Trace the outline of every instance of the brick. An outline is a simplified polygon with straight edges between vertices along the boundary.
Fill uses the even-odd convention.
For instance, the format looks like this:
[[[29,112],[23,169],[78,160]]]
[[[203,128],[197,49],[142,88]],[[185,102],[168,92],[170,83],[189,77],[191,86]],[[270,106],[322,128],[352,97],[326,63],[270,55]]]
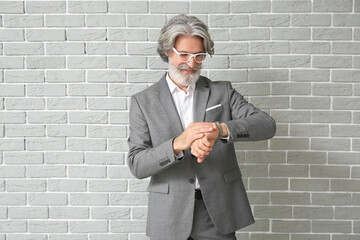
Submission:
[[[42,27],[43,25],[43,16],[41,15],[20,15],[13,14],[9,15],[4,15],[3,18],[3,26],[6,27],[10,28],[14,27],[19,28],[38,27]]]
[[[45,126],[43,125],[17,125],[19,124],[13,125],[9,125],[9,124],[5,126],[6,137],[13,137],[32,136],[39,136],[37,137],[45,136]]]
[[[217,43],[215,44],[216,54],[237,55],[240,54],[247,54],[248,52],[248,45],[245,43],[240,43],[236,42],[238,43]],[[209,60],[209,58],[208,57],[205,61]],[[214,57],[215,61],[218,59]],[[212,59],[211,57],[210,59]]]
[[[318,233],[347,233],[351,232],[351,222],[349,221],[313,221],[312,224],[312,228],[313,232]]]
[[[271,38],[273,40],[309,40],[310,38],[310,29],[308,28],[274,28],[272,29]]]
[[[246,15],[209,15],[209,27],[245,27],[249,25],[249,17]]]
[[[24,179],[10,179],[6,181],[6,188],[8,192],[45,192],[46,190],[46,181],[44,180]]]
[[[223,71],[219,70],[211,71],[210,69],[209,74],[209,78],[214,81],[222,81],[226,79],[226,80],[231,82],[234,83],[243,82],[247,81],[247,74],[248,76],[247,70],[239,70]]]
[[[359,220],[360,212],[360,208],[358,207],[336,207],[335,209],[335,213],[334,215],[335,219],[344,219],[355,220]]]
[[[89,98],[88,101],[88,109],[95,110],[125,110],[127,107],[127,103],[126,98]]]
[[[251,83],[249,84],[240,84],[242,85],[234,84],[233,86],[235,90],[246,96],[261,96],[270,94],[270,84],[266,83]]]
[[[358,42],[334,42],[332,46],[332,52],[335,54],[360,54],[360,43]]]
[[[290,189],[293,191],[309,191],[307,192],[316,191],[329,191],[330,189],[329,182],[328,180],[308,179],[291,179],[290,182]]]
[[[11,240],[30,240],[34,239],[41,240],[47,240],[47,235],[43,234],[29,234],[23,233],[25,234],[10,234],[6,235],[9,237],[6,239]]]
[[[90,29],[70,28],[72,29],[68,28],[66,34],[68,42],[69,41],[105,41],[106,39],[107,32],[106,29]]]
[[[288,81],[289,77],[288,76],[288,70],[279,69],[268,69],[264,70],[249,70],[249,81],[252,82],[267,81],[271,82],[274,81]]]
[[[331,190],[334,191],[339,191],[354,192],[358,192],[360,191],[360,187],[359,186],[360,180],[332,180],[331,183]]]
[[[107,120],[108,116],[107,112],[99,112],[93,111],[89,112],[83,111],[73,111],[69,113],[69,122],[72,123],[81,123],[85,124],[90,123],[97,123],[95,124],[107,123]]]
[[[41,110],[45,109],[44,99],[40,98],[31,98],[25,97],[27,98],[8,98],[6,102],[5,108],[9,110]]]
[[[290,15],[288,14],[270,14],[272,15],[264,14],[255,14],[250,16],[250,26],[263,27],[286,27],[290,25]]]
[[[84,47],[84,43],[46,43],[46,53],[49,55],[81,55],[85,53]]]
[[[329,97],[292,97],[291,100],[291,107],[294,109],[330,109],[330,106],[331,102]]]
[[[24,39],[24,30],[22,29],[0,29],[0,40],[3,41],[23,41]],[[1,1],[0,3],[1,5]],[[1,10],[1,6],[0,8]]]
[[[169,64],[163,61],[161,58],[157,57],[150,57],[148,58],[149,63],[148,65],[149,67],[147,68],[152,69],[162,69],[166,70],[168,68]]]
[[[65,84],[52,84],[46,83],[48,84],[28,84],[27,87],[27,95],[31,97],[42,96],[47,96],[51,97],[58,96],[65,96],[66,94],[66,88]]]
[[[268,28],[233,28],[235,29],[231,29],[231,39],[236,41],[240,41],[245,40],[243,41],[250,40],[266,40],[270,39],[270,32]]]
[[[20,69],[24,68],[24,58],[22,57],[13,56],[11,57],[4,56],[0,56],[0,68],[5,69]]]
[[[71,235],[67,233],[63,234],[50,234],[49,236],[49,240],[88,240],[88,235],[86,234],[77,234]]]
[[[360,154],[356,153],[346,152],[329,152],[328,155],[328,160],[329,164],[347,164],[351,165],[352,164],[356,164],[357,160],[360,156]]]
[[[271,194],[271,196],[272,204],[291,205],[308,205],[310,202],[310,193],[297,193],[291,192],[289,193],[285,192],[283,193],[279,192],[275,192]]]
[[[38,42],[57,41],[65,41],[65,30],[63,29],[26,29],[25,34],[26,40],[31,42],[32,41]]]
[[[28,226],[28,231],[31,233],[63,233],[67,232],[68,226],[68,225],[67,221],[48,221],[32,220],[34,221],[29,221]]]
[[[282,152],[265,152],[249,151],[248,153],[247,151],[246,162],[249,163],[284,163],[286,162],[286,158],[284,153]]]
[[[109,172],[109,178],[111,179],[115,178],[116,179],[133,179],[135,178],[130,171],[130,169],[126,166],[110,166],[109,168],[108,166]]]
[[[313,28],[313,32],[312,35],[314,40],[351,40],[352,38],[352,29],[350,28]]]
[[[229,41],[230,39],[230,34],[229,29],[224,29],[218,28],[220,29],[213,28],[211,29],[209,29],[209,33],[212,38],[213,41]],[[360,37],[359,38],[360,40]]]
[[[358,125],[332,125],[331,132],[331,136],[334,137],[359,137],[360,135],[360,126]]]
[[[110,226],[111,232],[120,233],[125,233],[129,232],[136,233],[140,233],[144,231],[146,223],[146,221],[130,221],[122,220],[118,220],[116,221],[112,221],[110,224]]]
[[[68,57],[67,58],[67,64],[68,68],[77,69],[102,69],[106,68],[106,57],[104,56],[70,56]]]
[[[130,27],[162,27],[166,21],[166,16],[164,15],[127,15],[127,26]]]
[[[66,167],[64,166],[57,166],[53,165],[55,166],[28,166],[27,169],[27,177],[34,178],[44,178],[61,177],[65,177],[66,175]]]
[[[157,45],[154,43],[128,43],[128,54],[141,55],[157,55],[156,53],[156,49]]]
[[[114,137],[112,138],[119,137],[126,137],[126,127],[122,126],[109,126],[97,125],[93,125],[88,127],[88,136],[92,138],[97,138],[95,137],[104,138],[109,138]]]
[[[25,123],[25,112],[0,112],[0,123]]]
[[[35,70],[6,70],[4,76],[4,81],[8,83],[17,83],[40,82],[44,82],[45,77],[43,71]]]
[[[235,150],[263,150],[268,149],[268,143],[267,141],[264,141],[260,142],[255,142],[257,143],[251,142],[252,143],[241,142],[235,143]]]
[[[254,209],[254,214],[255,218],[291,218],[292,216],[292,209],[291,207],[275,206],[255,206]]]
[[[331,15],[329,14],[316,14],[313,13],[309,14],[292,14],[292,16],[291,20],[292,26],[299,26],[304,27],[309,26],[307,27],[320,26],[331,26]]]
[[[309,232],[310,230],[310,221],[295,221],[277,220],[273,220],[272,223],[272,232],[285,232],[285,233],[289,232],[296,233],[300,233]]]
[[[242,229],[241,231],[248,232],[262,232],[269,231],[270,227],[270,221],[266,219],[258,219],[255,224],[249,226]]]
[[[310,56],[303,56],[299,55],[295,56],[278,55],[276,56],[272,56],[271,59],[271,63],[272,67],[279,68],[295,68],[310,67],[310,64],[311,60]]]
[[[326,125],[290,125],[290,136],[301,137],[324,137],[329,136],[329,127]]]
[[[86,187],[86,180],[77,180],[73,179],[69,180],[65,179],[48,179],[48,190],[52,192],[84,192],[87,190]]]
[[[42,43],[5,43],[4,46],[4,54],[7,55],[43,55],[44,53],[44,44]]]
[[[126,16],[124,15],[86,15],[86,26],[91,27],[125,27],[126,23]]]
[[[111,56],[109,57],[108,58],[108,67],[112,69],[139,69],[146,68],[147,62],[147,61],[146,57],[142,57],[124,56]]]
[[[265,68],[270,66],[270,60],[269,56],[235,56],[230,58],[230,62],[231,68]]]
[[[90,237],[91,240],[128,240],[128,234],[116,234],[112,233],[110,234],[91,234]],[[133,240],[137,240],[133,237],[135,236],[136,238],[136,234],[131,234],[131,239]],[[144,239],[147,239],[146,235]],[[142,234],[139,236],[143,236],[143,234]],[[84,239],[87,240],[87,239],[88,238]],[[68,240],[66,239],[65,239],[63,240]],[[139,238],[138,240],[140,240]]]
[[[174,14],[180,14],[189,13],[189,3],[187,2],[167,1],[168,2],[160,1],[151,1],[149,7],[150,5],[150,13],[155,13]]]
[[[24,96],[25,85],[5,85],[1,84],[0,92],[0,96],[3,97],[19,97]]]
[[[354,8],[355,12],[360,12],[360,4],[359,0],[355,0],[354,4]]]
[[[50,14],[45,16],[45,26],[50,27],[81,27],[85,26],[85,16],[83,15],[52,15]]]
[[[9,206],[8,211],[9,218],[16,219],[47,219],[48,217],[48,208],[46,207],[10,207]]]
[[[351,195],[348,193],[313,193],[312,196],[312,204],[315,205],[349,205],[351,202]]]
[[[329,81],[330,77],[330,71],[328,70],[323,70],[303,69],[299,70],[295,69],[292,69],[290,75],[290,79],[291,81],[310,82],[324,82]]]
[[[107,194],[91,193],[70,193],[70,204],[76,206],[103,206],[108,205],[108,198]]]
[[[314,95],[327,96],[351,96],[352,94],[352,85],[350,84],[314,84],[313,87],[313,93]]]
[[[312,121],[315,123],[350,123],[351,121],[351,113],[346,111],[313,111],[312,114]]]
[[[0,231],[3,233],[14,233],[19,232],[17,233],[26,232],[27,228],[27,223],[26,221],[18,220],[3,220],[5,221],[0,221]]]
[[[89,208],[85,207],[50,207],[49,210],[49,217],[52,219],[85,219],[89,218]]]
[[[43,154],[39,152],[4,152],[3,157],[4,155],[4,163],[6,163],[8,165],[13,165],[17,164],[21,165],[26,164],[39,164],[43,163]]]
[[[110,123],[113,124],[128,124],[129,122],[129,113],[127,112],[114,112],[110,113]]]
[[[110,193],[110,205],[132,206],[145,206],[147,203],[147,193]]]
[[[279,54],[283,53],[284,54],[289,53],[290,50],[289,43],[285,42],[251,42],[249,48],[249,52],[255,54],[269,54],[274,53]]]
[[[27,150],[64,150],[65,148],[65,139],[63,138],[27,138],[26,141],[26,146]]]
[[[269,175],[271,177],[307,177],[308,175],[308,167],[304,165],[272,165],[270,166]]]
[[[144,13],[148,12],[148,5],[147,1],[139,1],[131,2],[123,0],[119,1],[109,1],[108,4],[108,12],[111,13]]]
[[[127,29],[111,29],[110,27],[109,32],[109,40],[128,41],[144,41],[148,40],[148,30],[146,29],[131,28]]]
[[[288,152],[287,162],[291,164],[325,164],[326,162],[326,154],[323,152],[310,152],[294,151],[290,151],[292,152]]]
[[[299,54],[329,54],[330,52],[330,43],[326,42],[291,42],[290,45],[290,53]]]
[[[46,82],[59,83],[64,82],[62,83],[81,82],[85,82],[85,70],[47,70],[46,73]]]
[[[125,54],[125,43],[92,43],[90,42],[86,44],[86,54],[91,55],[121,55]]]
[[[309,95],[311,91],[311,85],[306,83],[273,83],[272,86],[272,94],[277,95]]]
[[[331,239],[336,240],[357,240],[359,237],[359,235],[346,235],[342,234],[340,235],[332,235],[333,238]]]
[[[123,70],[88,70],[87,73],[87,81],[90,82],[94,83],[98,82],[100,83],[109,82],[113,83],[113,82],[117,83],[118,82],[125,82],[125,71]]]
[[[68,148],[69,150],[80,151],[104,151],[106,148],[106,139],[95,139],[77,138],[71,138],[73,139],[68,139]]]
[[[331,207],[294,207],[294,218],[301,219],[332,219],[333,217],[333,208]]]
[[[126,192],[127,190],[127,185],[128,185],[126,180],[89,180],[89,191],[94,192]]]
[[[128,74],[128,82],[131,83],[153,83],[158,81],[165,73],[164,71],[130,71],[129,69]]]
[[[334,14],[333,17],[334,26],[338,26],[353,27],[359,27],[360,25],[360,14]]]
[[[45,163],[50,164],[80,164],[84,163],[84,157],[82,152],[75,152],[68,151],[64,152],[45,152],[44,155]]]
[[[359,98],[354,97],[350,98],[345,98],[337,97],[333,99],[333,109],[338,110],[356,110],[360,109],[360,103]]]
[[[65,193],[29,193],[28,196],[28,203],[31,205],[40,205],[44,206],[53,205],[66,205],[67,203],[67,194]]]
[[[23,7],[24,2],[20,1],[1,1],[0,4],[0,13],[2,14],[19,13],[24,13],[24,5]]]
[[[316,12],[351,12],[352,10],[352,0],[314,0],[313,3],[313,11]]]
[[[129,191],[134,192],[148,192],[148,188],[149,182],[148,180],[137,179],[135,180],[130,180],[129,183]]]
[[[47,101],[47,109],[52,110],[74,110],[85,109],[85,99],[83,98],[48,98]]]
[[[190,6],[191,11],[190,11],[192,14],[197,13],[197,14],[202,13],[208,14],[215,13],[229,13],[230,11],[230,4],[229,2],[217,1],[192,1]]]
[[[276,0],[272,2],[272,12],[288,13],[289,12],[310,12],[311,8],[311,1],[305,0],[285,1],[287,0]]]
[[[275,234],[273,233],[269,234],[263,233],[252,233],[250,236],[250,240],[287,240],[289,239],[289,235],[287,234]]]
[[[309,142],[307,138],[275,138],[277,139],[272,139],[270,142],[271,149],[274,150],[284,150],[285,148],[288,150],[308,150],[309,148]]]
[[[65,57],[52,57],[48,56],[36,57],[31,56],[26,58],[26,68],[31,69],[54,69],[65,68]]]
[[[273,108],[277,109],[282,108],[288,108],[289,106],[289,98],[287,97],[252,97],[250,102],[256,106],[257,106],[260,108],[273,109]]]
[[[250,190],[263,190],[261,191],[268,190],[287,190],[288,188],[288,180],[285,178],[271,178],[273,179],[265,178],[250,178],[250,182],[249,187]]]
[[[147,216],[147,207],[136,207],[132,209],[132,215],[134,219],[141,220],[146,220]]]
[[[214,56],[210,58],[205,59],[207,60],[205,62],[204,60],[203,66],[202,64],[203,69],[224,69],[228,68],[229,64],[229,58],[225,56]]]
[[[28,13],[65,13],[66,11],[66,2],[64,1],[54,1],[48,2],[44,1],[38,2],[34,1],[36,2],[26,2],[25,8],[25,12]]]
[[[25,176],[25,168],[22,166],[1,166],[0,169],[0,178],[24,178]]]
[[[68,84],[68,95],[71,96],[105,96],[106,94],[107,88],[106,84],[95,84],[85,83],[87,84],[82,83],[80,84]]]
[[[66,121],[67,116],[66,112],[56,112],[48,111],[44,112],[34,111],[29,111],[27,117],[28,115],[28,122],[31,123],[43,123],[47,124],[52,123],[65,123]]]
[[[310,167],[310,176],[316,178],[346,178],[350,177],[350,168],[346,166],[327,166],[313,165],[311,166]]]
[[[108,225],[107,221],[92,220],[90,221],[70,221],[70,232],[75,233],[82,233],[107,232],[108,226]]]
[[[106,13],[107,11],[107,2],[105,1],[69,1],[68,4],[68,12],[71,13]]]
[[[232,1],[230,2],[231,10],[232,13],[255,13],[266,12],[270,12],[270,1],[266,0],[262,0],[258,1]]]
[[[58,124],[54,125],[47,125],[47,136],[52,137],[84,137],[86,134],[85,125],[61,125]]]
[[[311,116],[309,111],[290,111],[274,110],[271,115],[274,117],[277,123],[299,123],[310,122],[310,118]]]
[[[333,151],[349,151],[350,149],[350,143],[348,139],[337,139],[319,138],[313,138],[311,142],[311,149],[314,150],[326,150],[330,149]]]

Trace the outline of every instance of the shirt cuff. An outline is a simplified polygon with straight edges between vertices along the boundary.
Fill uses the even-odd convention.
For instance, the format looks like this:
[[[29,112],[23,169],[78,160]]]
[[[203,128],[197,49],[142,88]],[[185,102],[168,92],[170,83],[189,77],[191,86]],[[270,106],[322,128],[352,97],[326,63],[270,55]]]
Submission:
[[[174,154],[175,158],[178,160],[182,160],[182,159],[184,155],[183,151],[181,151],[177,154]]]
[[[220,137],[220,139],[224,140],[229,141],[230,137],[230,132],[227,125],[224,123],[220,123],[222,124],[227,128],[228,136],[226,137]]]

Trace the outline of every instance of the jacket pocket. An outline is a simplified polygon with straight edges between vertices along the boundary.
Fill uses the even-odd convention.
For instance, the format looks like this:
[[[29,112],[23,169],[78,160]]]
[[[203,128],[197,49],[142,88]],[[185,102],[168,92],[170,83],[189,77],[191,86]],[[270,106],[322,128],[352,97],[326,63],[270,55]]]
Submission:
[[[222,111],[223,107],[221,104],[219,107],[216,107],[212,109],[210,109],[204,113],[206,114],[204,115],[209,115],[220,112]]]
[[[169,184],[167,183],[162,183],[156,182],[158,183],[152,182],[151,181],[148,187],[148,191],[151,192],[161,193],[168,194],[169,192]]]
[[[224,178],[226,183],[229,183],[234,181],[242,177],[242,175],[239,168],[234,168],[224,173]]]

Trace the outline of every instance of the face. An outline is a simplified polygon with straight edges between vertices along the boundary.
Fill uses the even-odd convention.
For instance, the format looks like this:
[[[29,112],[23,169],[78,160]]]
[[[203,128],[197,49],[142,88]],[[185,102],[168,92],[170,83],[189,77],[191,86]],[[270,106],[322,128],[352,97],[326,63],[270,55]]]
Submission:
[[[184,63],[179,61],[176,53],[172,50],[169,54],[169,64],[170,62],[169,70],[169,74],[171,79],[177,83],[183,86],[187,86],[195,83],[199,77],[202,63],[196,63],[193,57],[188,62]],[[181,35],[177,39],[174,48],[179,52],[184,52],[194,54],[199,53],[203,53],[204,51],[202,39],[198,37],[194,37]]]

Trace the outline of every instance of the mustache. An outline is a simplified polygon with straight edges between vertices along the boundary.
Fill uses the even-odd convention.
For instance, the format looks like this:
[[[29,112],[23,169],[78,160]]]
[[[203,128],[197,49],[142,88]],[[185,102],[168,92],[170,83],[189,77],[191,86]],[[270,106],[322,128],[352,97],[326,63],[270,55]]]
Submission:
[[[193,71],[197,71],[201,69],[202,68],[196,65],[194,68],[192,68],[185,64],[181,64],[177,67],[179,71],[180,70],[186,70]]]

